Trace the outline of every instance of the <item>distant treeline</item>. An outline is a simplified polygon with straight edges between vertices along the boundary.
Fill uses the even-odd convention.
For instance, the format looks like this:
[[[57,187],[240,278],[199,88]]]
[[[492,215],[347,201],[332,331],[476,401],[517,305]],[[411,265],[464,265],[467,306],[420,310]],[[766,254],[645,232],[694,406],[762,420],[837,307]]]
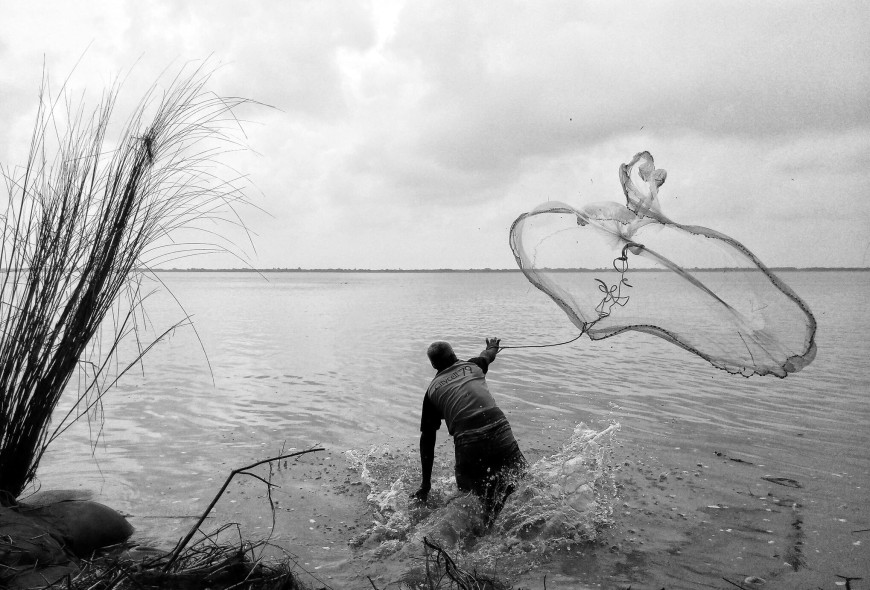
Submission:
[[[144,272],[168,273],[172,272],[233,273],[387,273],[509,273],[522,272],[520,268],[512,269],[493,269],[489,268],[473,269],[397,269],[315,268],[311,269],[301,268],[159,268],[155,269],[139,269]],[[770,267],[769,270],[776,272],[790,271],[815,272],[870,271],[870,267]],[[536,269],[537,272],[598,272],[614,270],[611,268],[554,268],[550,269]],[[756,269],[727,267],[715,268],[690,267],[684,270],[706,272],[737,272],[750,271]],[[645,272],[672,272],[668,269],[656,268],[631,268],[630,273]],[[9,272],[7,268],[0,268],[0,273]]]
[[[229,268],[219,269],[197,268],[172,268],[168,269],[150,269],[154,272],[220,272],[224,273],[241,272],[266,273],[291,273],[295,272],[314,273],[509,273],[522,272],[520,268],[510,269],[493,269],[489,268],[473,269],[379,269],[335,268],[320,269],[290,268]],[[789,271],[814,272],[870,271],[870,267],[771,267],[770,270],[777,272]],[[535,269],[539,272],[598,272],[612,270],[612,268],[555,268],[551,269]],[[714,272],[737,272],[748,271],[753,269],[725,267],[719,268],[708,268],[692,267],[685,269],[691,271]],[[672,272],[667,269],[653,268],[649,269],[633,268],[629,272]]]

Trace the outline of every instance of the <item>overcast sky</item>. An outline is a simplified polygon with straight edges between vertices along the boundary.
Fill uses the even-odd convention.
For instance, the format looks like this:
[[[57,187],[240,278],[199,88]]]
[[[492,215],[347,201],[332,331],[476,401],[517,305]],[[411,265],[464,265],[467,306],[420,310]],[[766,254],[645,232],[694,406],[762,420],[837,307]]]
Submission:
[[[249,97],[277,108],[247,110],[247,140],[257,156],[239,156],[236,164],[251,176],[250,198],[269,215],[250,208],[243,217],[255,236],[251,264],[256,267],[433,268],[514,268],[508,230],[516,216],[551,198],[578,206],[595,201],[623,201],[616,170],[638,151],[649,150],[669,177],[660,194],[663,212],[677,222],[707,226],[737,238],[771,266],[870,266],[870,13],[865,2],[484,2],[463,0],[356,2],[305,1],[257,2],[59,1],[5,0],[0,38],[0,161],[7,168],[25,161],[44,63],[55,86],[72,73],[68,88],[96,94],[120,75],[131,73],[123,91],[134,99],[166,68],[209,56],[218,67],[210,86],[219,93]],[[238,266],[233,260],[215,257],[189,261],[192,266]]]

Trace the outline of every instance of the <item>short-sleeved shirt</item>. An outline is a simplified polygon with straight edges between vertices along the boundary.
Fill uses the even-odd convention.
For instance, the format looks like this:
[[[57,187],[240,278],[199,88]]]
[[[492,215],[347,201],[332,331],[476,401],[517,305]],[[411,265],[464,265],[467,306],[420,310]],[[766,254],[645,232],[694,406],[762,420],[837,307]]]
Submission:
[[[439,372],[431,382],[424,397],[421,422],[421,431],[439,430],[442,419],[446,422],[450,434],[454,436],[465,431],[482,427],[504,418],[504,414],[497,406],[488,388],[485,378],[489,362],[484,357],[477,357],[464,361],[458,361],[449,367]]]

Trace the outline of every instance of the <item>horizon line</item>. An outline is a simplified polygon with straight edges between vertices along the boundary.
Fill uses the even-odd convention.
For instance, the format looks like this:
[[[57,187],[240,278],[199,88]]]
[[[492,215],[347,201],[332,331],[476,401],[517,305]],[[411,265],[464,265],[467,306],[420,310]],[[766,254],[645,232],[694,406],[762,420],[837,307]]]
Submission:
[[[212,268],[198,267],[174,268],[162,268],[146,269],[152,272],[251,272],[255,273],[278,272],[359,273],[443,273],[456,272],[461,273],[488,272],[492,273],[523,272],[521,268],[439,268],[435,269],[369,268],[322,268],[282,267],[260,268],[249,267],[237,268]],[[824,271],[870,271],[870,267],[807,267],[780,266],[766,268],[771,271],[808,271],[813,272]],[[690,271],[737,272],[755,270],[748,268],[724,267],[686,267]],[[598,272],[612,270],[612,268],[552,268],[535,270],[550,272]],[[654,268],[632,268],[628,272],[670,272],[670,269]]]
[[[435,268],[431,269],[419,268],[412,269],[394,268],[344,268],[340,267],[328,268],[276,267],[266,268],[244,267],[212,268],[201,267],[169,268],[159,268],[139,267],[134,270],[145,272],[166,273],[177,272],[202,272],[225,273],[241,272],[260,273],[422,273],[500,273],[523,272],[522,268]],[[858,267],[817,267],[772,266],[765,269],[774,272],[792,271],[809,272],[856,271],[870,271],[870,266]],[[584,267],[574,268],[555,267],[534,269],[539,272],[598,272],[614,270],[610,267],[588,268]],[[751,268],[725,267],[685,267],[686,271],[719,272],[742,272],[756,270]],[[631,268],[627,272],[672,272],[668,268]],[[10,268],[0,268],[0,273],[9,272]]]

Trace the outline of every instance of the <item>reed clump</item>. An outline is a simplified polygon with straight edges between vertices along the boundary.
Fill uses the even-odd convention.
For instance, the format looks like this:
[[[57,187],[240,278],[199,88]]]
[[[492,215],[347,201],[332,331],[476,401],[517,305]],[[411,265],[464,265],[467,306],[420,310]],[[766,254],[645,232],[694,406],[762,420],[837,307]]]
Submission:
[[[44,82],[26,164],[21,169],[0,167],[7,189],[5,203],[0,201],[0,471],[0,504],[10,506],[33,478],[47,447],[78,418],[101,416],[101,397],[159,340],[184,321],[144,341],[147,323],[142,304],[148,294],[144,280],[150,267],[173,259],[216,250],[234,251],[212,228],[214,221],[243,225],[234,211],[246,198],[238,186],[239,175],[221,164],[223,155],[239,147],[239,122],[234,112],[249,99],[216,96],[205,89],[211,70],[184,68],[162,91],[155,84],[124,123],[116,142],[106,140],[120,88],[111,88],[92,111],[50,97]],[[68,411],[59,418],[53,415],[67,386],[77,394]],[[189,228],[209,232],[205,242],[179,240],[178,233]],[[134,343],[132,359],[119,359],[119,346],[129,339]]]

